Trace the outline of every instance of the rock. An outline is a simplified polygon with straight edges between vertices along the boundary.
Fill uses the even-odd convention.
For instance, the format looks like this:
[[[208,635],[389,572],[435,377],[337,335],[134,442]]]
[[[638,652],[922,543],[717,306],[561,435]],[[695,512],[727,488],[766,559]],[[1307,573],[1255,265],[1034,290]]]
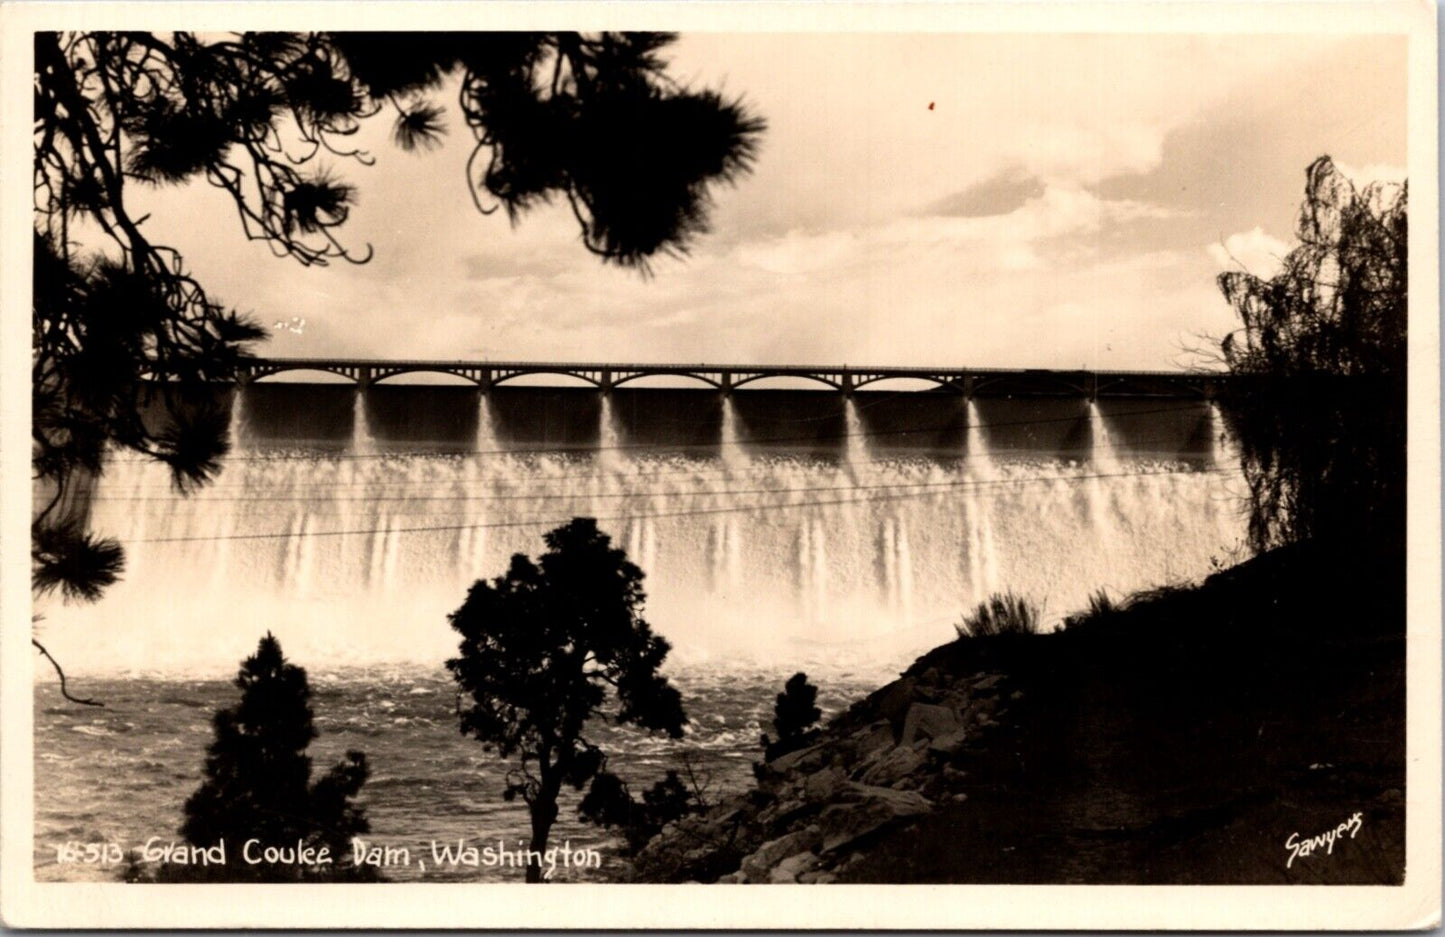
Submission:
[[[840,804],[831,806],[825,810],[820,818],[824,836],[821,846],[824,852],[834,852],[879,829],[896,819],[890,812],[877,806]]]
[[[816,870],[803,873],[798,877],[799,884],[827,884],[836,881],[837,877],[834,873],[824,870]]]
[[[818,865],[820,860],[816,854],[809,850],[790,856],[773,869],[768,880],[772,883],[793,883],[798,881],[800,875],[814,870]]]
[[[927,750],[946,755],[952,755],[958,752],[966,742],[966,731],[961,727],[951,732],[934,738],[929,743]]]
[[[976,682],[972,682],[971,689],[976,693],[982,693],[987,692],[993,689],[1004,679],[1004,675],[1000,674],[988,674],[976,679]]]
[[[877,722],[851,735],[849,741],[854,757],[854,763],[869,761],[895,746],[895,737],[892,729],[887,722]]]
[[[807,777],[803,782],[802,793],[805,800],[812,803],[830,802],[847,783],[847,773],[842,767],[830,766]]]
[[[707,826],[722,826],[738,819],[742,816],[743,812],[735,803],[724,801],[704,815],[704,820]]]
[[[812,850],[818,846],[820,841],[820,831],[818,827],[807,827],[784,835],[763,844],[742,860],[741,870],[750,881],[769,882],[771,870],[786,857]]]
[[[785,824],[805,810],[810,805],[805,801],[799,798],[792,797],[780,799],[760,812],[756,818],[758,823],[766,827],[781,823]]]
[[[904,721],[900,745],[909,747],[920,737],[931,739],[956,731],[962,727],[954,711],[945,706],[921,703],[916,703],[909,708]]]
[[[1404,803],[1404,794],[1402,790],[1398,788],[1392,788],[1385,791],[1381,794],[1379,799],[1381,803],[1388,805],[1398,805]]]
[[[858,779],[866,784],[885,786],[891,785],[922,767],[926,761],[924,756],[911,748],[901,746],[892,750],[865,769]]]
[[[949,798],[949,800],[954,803],[962,803],[968,800],[968,794],[964,792],[959,792],[952,794]]]
[[[914,701],[916,683],[912,677],[904,677],[889,684],[869,696],[867,700],[891,725],[896,736],[901,730],[907,711]]]
[[[883,802],[899,816],[910,816],[928,813],[932,806],[931,802],[924,796],[916,792],[906,792],[884,787],[855,783],[849,783],[846,797],[848,802],[866,802],[872,800]]]
[[[740,870],[720,877],[717,881],[718,884],[740,884],[746,882],[746,877]]]
[[[819,819],[822,835],[822,852],[835,852],[897,820],[928,813],[931,809],[932,803],[918,792],[896,790],[867,784],[849,783],[847,793],[848,801],[832,805],[825,809]]]
[[[826,755],[823,744],[820,743],[785,754],[767,763],[768,768],[779,773],[784,773],[796,768],[807,770],[821,766],[823,759]]]
[[[936,666],[930,666],[920,675],[918,679],[921,684],[929,686],[938,686],[941,681],[941,674],[939,670]]]

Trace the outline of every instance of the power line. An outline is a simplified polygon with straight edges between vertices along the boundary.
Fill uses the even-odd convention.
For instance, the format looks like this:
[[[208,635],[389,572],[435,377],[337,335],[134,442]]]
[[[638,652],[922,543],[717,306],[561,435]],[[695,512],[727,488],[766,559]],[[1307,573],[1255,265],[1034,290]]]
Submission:
[[[546,520],[523,520],[454,525],[438,525],[417,527],[367,528],[327,531],[296,531],[244,534],[147,538],[125,541],[129,544],[151,543],[202,542],[235,540],[288,539],[298,537],[327,537],[382,533],[390,534],[512,528],[564,524],[567,518]],[[931,493],[912,491],[908,493],[859,498],[758,504],[598,517],[597,521],[610,522],[747,512],[751,511],[882,502],[919,497]],[[935,484],[935,488],[961,488],[968,485],[985,486],[1045,482],[1077,482],[1095,479],[1186,474],[1193,475],[1215,475],[1238,474],[1239,470],[1212,469],[1201,471],[1185,470],[1146,473],[1134,472],[989,480],[962,480]],[[896,490],[919,486],[895,484],[875,487],[884,490]],[[859,486],[841,490],[861,490]]]

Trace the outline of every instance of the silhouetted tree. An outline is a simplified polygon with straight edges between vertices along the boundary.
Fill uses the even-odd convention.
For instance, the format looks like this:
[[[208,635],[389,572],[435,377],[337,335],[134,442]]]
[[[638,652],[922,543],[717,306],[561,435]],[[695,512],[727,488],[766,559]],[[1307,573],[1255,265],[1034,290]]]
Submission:
[[[793,675],[785,684],[784,691],[775,697],[774,728],[778,737],[773,741],[766,733],[762,737],[761,743],[765,750],[765,759],[770,760],[804,745],[810,737],[809,732],[821,717],[821,710],[816,704],[818,688],[809,683],[805,673],[800,672]]]
[[[107,444],[133,450],[165,462],[182,492],[212,478],[226,449],[226,417],[195,386],[234,378],[248,346],[264,332],[210,298],[176,251],[150,241],[128,198],[135,189],[204,180],[232,197],[244,235],[306,265],[368,260],[371,248],[352,254],[337,238],[356,193],[327,163],[346,158],[370,165],[369,155],[346,145],[361,123],[384,112],[394,116],[393,140],[405,150],[430,149],[447,129],[434,95],[454,77],[460,84],[460,108],[475,147],[464,184],[482,212],[503,208],[511,219],[552,198],[566,199],[581,228],[583,244],[606,261],[643,269],[659,253],[682,254],[707,227],[711,182],[730,182],[749,170],[764,123],[714,91],[681,88],[667,77],[662,52],[674,37],[655,33],[242,33],[47,32],[35,34],[33,396],[34,473],[51,500],[34,519],[32,559],[38,593],[59,588],[68,598],[95,599],[124,569],[118,543],[88,535],[62,507],[88,474],[98,473]],[[139,412],[157,400],[167,417],[145,422]]]
[[[351,838],[370,831],[363,809],[353,802],[368,776],[365,754],[354,750],[313,784],[307,747],[318,736],[312,722],[309,685],[304,669],[286,662],[278,641],[269,632],[259,643],[256,653],[243,662],[235,682],[242,695],[236,706],[219,710],[213,718],[215,738],[208,749],[203,782],[186,802],[182,834],[190,844],[209,848],[224,839],[228,858],[225,866],[193,866],[182,873],[189,878],[210,876],[230,881],[297,881],[315,879],[366,880],[371,868],[352,865]],[[332,864],[311,867],[297,862],[247,864],[240,855],[245,841],[256,838],[262,846],[327,848]]]
[[[684,781],[679,770],[669,769],[663,778],[644,791],[640,800],[633,798],[626,783],[616,775],[602,770],[595,776],[578,808],[579,817],[600,826],[622,830],[629,852],[637,852],[667,824],[705,809],[707,804],[697,786]]]
[[[588,518],[576,518],[544,535],[547,550],[536,563],[523,554],[514,555],[506,573],[490,582],[476,581],[462,606],[448,618],[461,637],[460,656],[446,662],[467,704],[459,709],[460,729],[506,759],[517,757],[518,767],[509,770],[503,796],[509,800],[521,795],[531,814],[531,849],[542,853],[558,813],[557,799],[564,785],[580,790],[604,768],[605,754],[583,734],[596,716],[681,738],[686,719],[677,690],[658,672],[671,647],[641,618],[643,572]],[[527,867],[528,882],[541,881],[541,866],[534,862]]]
[[[1372,184],[1358,190],[1325,156],[1310,165],[1297,226],[1298,245],[1284,257],[1281,270],[1269,280],[1239,271],[1220,275],[1219,286],[1242,320],[1242,328],[1223,339],[1223,356],[1236,377],[1221,402],[1239,447],[1249,492],[1249,535],[1256,550],[1312,538],[1391,540],[1404,537],[1408,257],[1407,185]]]

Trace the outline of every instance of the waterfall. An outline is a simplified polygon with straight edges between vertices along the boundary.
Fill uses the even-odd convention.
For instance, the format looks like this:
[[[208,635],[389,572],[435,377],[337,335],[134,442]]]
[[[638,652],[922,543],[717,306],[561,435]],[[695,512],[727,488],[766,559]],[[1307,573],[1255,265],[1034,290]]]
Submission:
[[[766,398],[768,426],[739,391],[719,449],[681,421],[676,442],[661,428],[620,450],[619,416],[604,396],[598,436],[581,414],[596,414],[597,400],[580,391],[539,397],[550,410],[517,409],[529,390],[481,399],[457,390],[453,417],[433,421],[455,437],[417,442],[377,406],[368,422],[365,394],[259,384],[231,406],[245,453],[227,459],[215,483],[187,498],[173,494],[166,467],[151,460],[111,459],[95,490],[90,528],[126,544],[127,574],[98,603],[47,608],[48,647],[78,673],[133,668],[224,676],[273,627],[295,661],[316,668],[414,662],[434,667],[456,651],[447,620],[475,580],[500,575],[515,552],[537,557],[548,528],[578,514],[592,517],[644,569],[647,621],[673,644],[676,661],[738,661],[783,668],[886,673],[953,636],[951,623],[990,592],[1009,588],[1042,604],[1046,622],[1076,610],[1102,585],[1116,595],[1204,572],[1242,537],[1243,522],[1202,460],[1187,419],[1090,417],[1094,456],[1083,467],[1065,429],[1070,406],[1009,401],[968,402],[964,454],[943,444],[870,464],[862,435],[850,435],[833,459],[818,454],[814,444],[750,451],[742,467],[727,464],[748,447],[749,423],[770,437],[794,436],[821,412],[815,391]],[[577,427],[577,436],[497,439],[495,426],[527,427],[528,412]],[[609,464],[538,450],[543,439],[596,442]],[[1149,442],[1149,456],[1120,456],[1108,443],[1129,433]],[[938,420],[962,419],[957,400],[929,394],[916,407],[938,406]],[[1128,486],[1080,476],[1145,471]],[[861,432],[858,407],[845,403],[848,433]],[[869,489],[855,490],[850,470],[865,464]],[[891,432],[885,406],[869,422]],[[1159,440],[1177,431],[1177,459]],[[1227,461],[1227,440],[1220,440],[1215,461]]]
[[[999,476],[988,445],[978,407],[972,399],[967,402],[966,473],[965,515],[968,531],[966,550],[969,568],[969,607],[985,600],[997,587],[997,560],[994,541],[992,506],[994,499],[1003,495],[1002,486],[996,484]]]
[[[622,448],[621,434],[614,411],[612,393],[604,391],[601,395],[598,438],[598,465],[604,473],[611,475],[619,473],[625,466],[625,454]]]
[[[1119,477],[1124,474],[1122,463],[1118,456],[1106,422],[1096,401],[1089,401],[1088,416],[1090,431],[1090,460],[1083,470],[1090,475],[1086,488],[1089,512],[1096,539],[1105,550],[1115,549],[1117,540],[1111,494],[1124,488],[1127,479]]]
[[[870,447],[854,396],[850,394],[845,396],[845,432],[846,436],[845,461],[850,477],[857,481],[861,468],[870,462]]]
[[[896,565],[898,581],[898,599],[897,608],[903,627],[910,627],[913,622],[913,571],[910,545],[906,520],[901,517],[895,520],[895,539],[897,556]]]
[[[352,435],[351,452],[356,455],[365,457],[376,454],[375,440],[372,435],[367,410],[365,387],[358,386],[355,392],[352,417]]]
[[[246,447],[246,389],[244,384],[238,384],[235,388],[231,398],[228,440],[231,452],[240,452]]]
[[[742,445],[736,410],[731,394],[724,394],[722,398],[722,414],[720,444],[720,458],[725,468],[731,473],[737,472],[747,467],[748,458]]]
[[[477,408],[477,427],[475,441],[476,460],[479,466],[487,465],[486,460],[494,458],[500,447],[497,436],[488,392],[479,393]]]
[[[911,620],[913,577],[911,554],[906,526],[902,518],[894,516],[885,518],[880,532],[879,549],[882,561],[883,585],[887,606],[906,626]]]

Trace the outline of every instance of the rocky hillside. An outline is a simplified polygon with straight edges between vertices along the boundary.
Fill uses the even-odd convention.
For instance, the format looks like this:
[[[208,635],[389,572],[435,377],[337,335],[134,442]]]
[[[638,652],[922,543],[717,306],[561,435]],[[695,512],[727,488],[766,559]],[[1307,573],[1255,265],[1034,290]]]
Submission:
[[[1189,883],[1262,882],[1396,882],[1403,876],[1404,698],[1403,578],[1394,559],[1298,548],[1272,553],[1212,577],[1199,587],[1162,590],[1080,619],[1056,634],[961,640],[929,652],[900,677],[833,719],[808,746],[767,762],[754,789],[665,828],[635,858],[639,880],[768,883],[886,882]],[[1333,828],[1358,812],[1361,828],[1326,856],[1293,856],[1286,844]]]
[[[952,766],[965,747],[979,745],[1007,714],[1010,695],[1004,674],[979,673],[959,681],[949,679],[936,667],[891,683],[836,719],[812,745],[778,757],[762,767],[757,789],[725,801],[704,815],[680,820],[651,841],[635,860],[639,877],[647,881],[828,882],[863,856],[859,850],[886,828],[928,815],[940,803],[961,803],[967,799],[965,772]]]

